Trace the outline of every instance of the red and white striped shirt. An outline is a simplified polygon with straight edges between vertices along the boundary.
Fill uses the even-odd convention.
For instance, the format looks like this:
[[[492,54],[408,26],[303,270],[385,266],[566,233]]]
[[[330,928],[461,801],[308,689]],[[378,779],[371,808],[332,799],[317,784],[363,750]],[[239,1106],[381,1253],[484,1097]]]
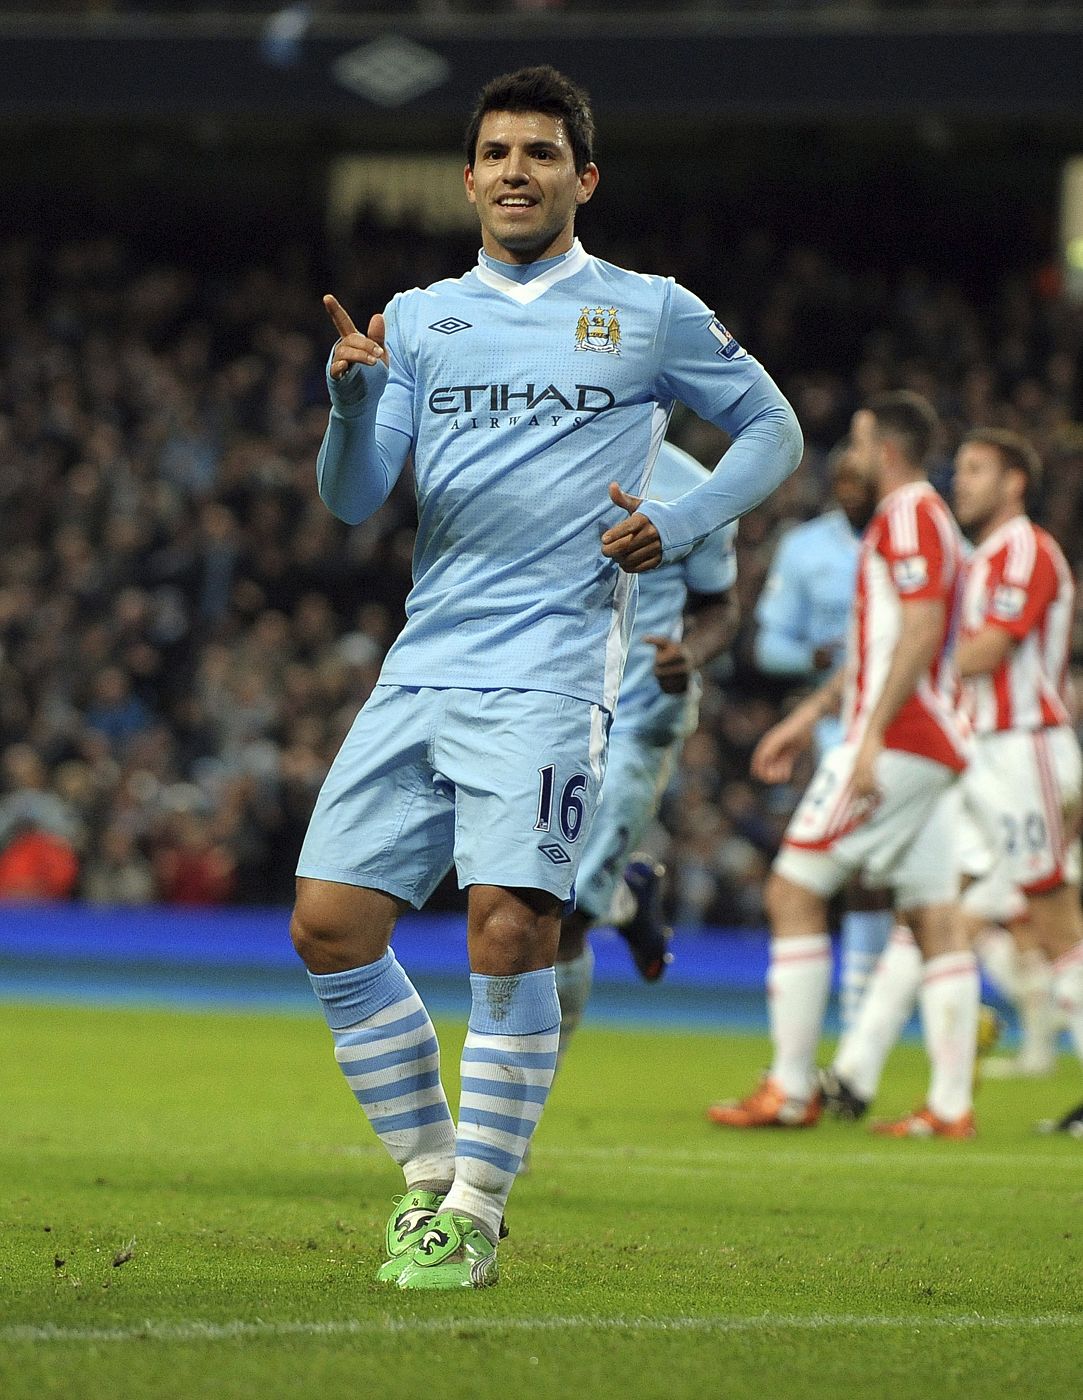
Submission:
[[[963,601],[962,636],[972,637],[990,625],[1004,629],[1018,643],[992,674],[969,677],[964,684],[964,707],[977,734],[1013,729],[1032,731],[1069,723],[1067,688],[1075,587],[1070,567],[1055,540],[1024,515],[1018,515],[995,530],[975,551],[970,562]]]
[[[886,730],[885,748],[914,753],[961,772],[968,762],[962,725],[956,710],[958,683],[951,655],[951,640],[962,577],[963,551],[961,535],[945,503],[929,482],[908,483],[885,496],[863,536],[848,646],[847,682],[842,713],[848,740],[859,741],[881,693],[900,634],[904,600],[942,600],[945,605],[944,629],[938,653]]]

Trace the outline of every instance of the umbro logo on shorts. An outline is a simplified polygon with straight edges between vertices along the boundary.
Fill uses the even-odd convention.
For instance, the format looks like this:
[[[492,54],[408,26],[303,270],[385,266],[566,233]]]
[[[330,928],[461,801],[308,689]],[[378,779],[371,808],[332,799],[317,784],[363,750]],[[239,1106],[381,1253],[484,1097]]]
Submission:
[[[447,317],[430,325],[428,328],[445,335],[452,335],[462,330],[471,328],[471,324],[455,317]]]
[[[539,850],[543,854],[555,865],[563,865],[571,862],[571,858],[562,846],[554,842],[549,844],[540,846]]]

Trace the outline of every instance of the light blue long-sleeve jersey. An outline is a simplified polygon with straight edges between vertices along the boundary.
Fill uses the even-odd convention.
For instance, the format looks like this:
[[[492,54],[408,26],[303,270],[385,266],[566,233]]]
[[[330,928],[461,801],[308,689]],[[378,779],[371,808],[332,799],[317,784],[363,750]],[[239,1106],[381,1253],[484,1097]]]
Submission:
[[[842,662],[857,573],[860,540],[841,508],[789,529],[780,540],[756,608],[755,660],[762,671],[774,674],[810,677],[815,673],[814,652],[821,647],[833,648],[836,665]],[[842,740],[842,725],[838,716],[826,716],[817,724],[816,739],[821,752]]]
[[[789,529],[780,540],[756,608],[757,635],[754,649],[758,666],[768,673],[807,676],[814,672],[814,652],[821,647],[834,647],[841,661],[856,582],[860,540],[842,510],[835,510]]]
[[[684,609],[690,591],[705,595],[720,595],[733,587],[737,579],[736,543],[737,525],[731,522],[703,539],[685,557],[640,575],[638,606],[616,713],[615,730],[631,731],[658,745],[670,744],[684,732],[690,702],[688,693],[668,694],[662,690],[654,673],[655,648],[641,639],[648,635],[662,635],[678,641],[683,634]],[[694,458],[669,442],[661,444],[649,487],[650,500],[668,501],[677,498],[701,485],[710,475]]]
[[[355,524],[380,508],[413,451],[419,520],[406,625],[384,662],[381,681],[401,686],[546,689],[614,708],[636,592],[631,578],[600,553],[600,535],[625,516],[608,498],[610,479],[632,495],[644,494],[674,400],[727,430],[734,442],[715,473],[676,502],[643,506],[660,533],[667,562],[760,502],[796,467],[802,439],[793,411],[761,365],[739,347],[704,304],[671,280],[628,272],[587,255],[577,241],[565,255],[520,268],[485,257],[464,276],[397,295],[384,311],[390,368],[360,366],[329,385],[333,409],[316,468],[322,497],[336,515]]]

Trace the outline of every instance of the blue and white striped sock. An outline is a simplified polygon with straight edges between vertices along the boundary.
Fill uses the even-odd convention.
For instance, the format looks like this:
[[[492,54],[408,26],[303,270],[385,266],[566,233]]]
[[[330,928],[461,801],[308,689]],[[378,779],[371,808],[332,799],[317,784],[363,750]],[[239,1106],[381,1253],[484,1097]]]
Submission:
[[[338,973],[308,974],[333,1035],[336,1058],[354,1095],[392,1158],[403,1168],[407,1187],[449,1183],[454,1175],[455,1145],[454,1125],[440,1079],[439,1048],[432,1021],[413,986],[390,949],[378,962]]]
[[[574,959],[556,963],[555,973],[561,1016],[559,1035],[558,1068],[563,1061],[571,1039],[581,1020],[591,994],[595,961],[593,950],[588,939],[582,953]]]
[[[855,1021],[877,963],[890,938],[895,916],[889,911],[847,911],[842,915],[840,927],[840,1016],[843,1033],[852,1027]]]
[[[561,1013],[553,968],[507,977],[471,975],[472,1009],[462,1060],[462,1082],[454,1183],[443,1207],[473,1217],[494,1242],[497,1238],[506,1200],[548,1095],[556,1065]]]

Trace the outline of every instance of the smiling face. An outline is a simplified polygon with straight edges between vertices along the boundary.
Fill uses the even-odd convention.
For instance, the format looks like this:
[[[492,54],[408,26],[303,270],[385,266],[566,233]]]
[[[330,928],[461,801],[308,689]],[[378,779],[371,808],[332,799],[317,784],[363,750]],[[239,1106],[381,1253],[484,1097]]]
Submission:
[[[478,207],[484,252],[503,262],[527,263],[564,253],[573,245],[575,209],[590,199],[598,180],[598,170],[592,163],[577,173],[571,145],[562,120],[539,112],[490,112],[485,113],[479,129],[474,164],[464,171],[468,199]]]

